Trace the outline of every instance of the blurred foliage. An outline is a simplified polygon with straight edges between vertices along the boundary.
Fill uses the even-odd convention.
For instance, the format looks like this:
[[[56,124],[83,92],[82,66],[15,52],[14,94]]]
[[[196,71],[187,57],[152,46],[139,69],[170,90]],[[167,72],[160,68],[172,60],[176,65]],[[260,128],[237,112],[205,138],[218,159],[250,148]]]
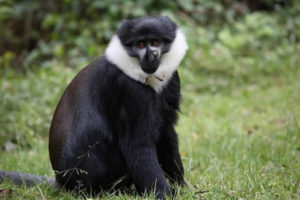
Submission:
[[[38,135],[47,138],[52,117],[56,105],[65,87],[71,80],[74,75],[71,69],[66,67],[62,74],[60,69],[54,67],[52,68],[42,68],[34,73],[28,73],[27,75],[10,70],[6,73],[4,77],[0,79],[0,114],[0,149],[3,148],[8,151],[11,151],[18,147],[32,147],[31,145],[37,142],[41,139]]]
[[[63,62],[68,66],[74,66],[85,63],[103,53],[103,46],[107,43],[120,23],[124,19],[144,16],[147,15],[168,15],[171,17],[184,19],[198,25],[209,25],[214,24],[215,31],[219,31],[224,24],[231,24],[241,17],[252,11],[261,10],[278,13],[277,19],[261,19],[259,15],[257,18],[250,18],[248,24],[252,23],[252,26],[256,26],[256,22],[265,21],[261,23],[276,23],[279,17],[285,27],[283,31],[266,28],[260,33],[260,37],[267,37],[272,31],[276,31],[278,36],[287,36],[294,40],[299,40],[299,19],[293,17],[300,12],[299,0],[214,0],[210,1],[196,0],[167,0],[163,1],[155,0],[114,0],[110,1],[106,0],[100,1],[78,0],[49,0],[45,1],[29,0],[0,0],[0,71],[6,71],[2,68],[14,68],[25,73],[29,68],[53,66],[57,61]],[[248,35],[255,34],[252,27],[245,27],[241,24],[236,27],[237,31],[241,31],[245,33],[241,37],[233,33],[235,42],[226,44],[238,46],[250,41]],[[229,41],[228,35],[231,30],[224,30],[219,39]]]

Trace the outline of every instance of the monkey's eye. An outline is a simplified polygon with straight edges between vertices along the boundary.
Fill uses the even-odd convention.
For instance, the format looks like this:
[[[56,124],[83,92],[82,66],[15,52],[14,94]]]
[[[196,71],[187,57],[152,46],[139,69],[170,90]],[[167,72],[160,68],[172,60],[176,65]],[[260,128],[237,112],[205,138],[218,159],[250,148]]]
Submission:
[[[146,45],[144,41],[139,41],[136,43],[137,47],[142,49],[146,47]]]
[[[151,46],[152,46],[156,47],[160,45],[160,41],[156,39],[155,39],[151,41]]]

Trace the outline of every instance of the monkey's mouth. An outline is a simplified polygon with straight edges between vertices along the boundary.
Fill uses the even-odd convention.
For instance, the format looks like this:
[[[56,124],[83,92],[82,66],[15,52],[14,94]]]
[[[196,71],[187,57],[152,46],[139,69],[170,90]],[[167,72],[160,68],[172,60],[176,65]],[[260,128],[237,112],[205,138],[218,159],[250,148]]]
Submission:
[[[161,61],[157,58],[155,58],[151,60],[143,60],[140,64],[141,67],[144,72],[148,74],[152,74],[156,72],[155,71],[158,69],[160,62]]]
[[[159,61],[152,61],[154,62],[146,63],[141,63],[141,67],[144,72],[148,74],[152,74],[155,73],[155,72],[157,69],[159,65]]]
[[[151,68],[153,67],[150,68],[146,67],[148,68],[145,67],[141,69],[143,70],[143,71],[148,74],[153,74],[156,70],[158,68]]]

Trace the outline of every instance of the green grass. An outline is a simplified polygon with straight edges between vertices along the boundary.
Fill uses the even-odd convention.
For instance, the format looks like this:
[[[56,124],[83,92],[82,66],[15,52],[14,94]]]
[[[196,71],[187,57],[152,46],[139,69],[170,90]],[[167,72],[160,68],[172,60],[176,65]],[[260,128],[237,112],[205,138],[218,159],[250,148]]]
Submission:
[[[218,45],[202,52],[197,54],[197,47],[191,44],[191,49],[186,59],[179,70],[182,82],[182,108],[180,114],[180,119],[176,128],[179,134],[181,155],[183,160],[188,187],[179,188],[179,199],[300,199],[300,82],[299,49],[295,48],[283,55],[277,52],[277,48],[265,50],[259,49],[256,53],[245,56],[236,53],[228,57],[228,52],[222,51],[216,56],[212,54],[213,50],[220,49]],[[25,76],[9,70],[0,80],[0,169],[49,175],[53,176],[48,154],[48,130],[53,112],[63,90],[78,70],[57,66],[49,68],[43,68],[32,72]],[[41,185],[31,188],[20,188],[6,182],[0,185],[0,188],[13,188],[13,199],[69,199],[80,198],[66,192],[58,192]],[[123,195],[105,194],[100,199],[143,199],[143,198]],[[12,149],[6,147],[9,140],[12,144]],[[275,58],[268,56],[274,54]]]
[[[209,190],[203,196],[209,199],[243,198],[248,199],[295,199],[300,198],[300,120],[300,107],[297,103],[300,99],[300,84],[295,77],[300,77],[297,71],[293,82],[281,85],[273,84],[263,88],[260,84],[264,80],[257,80],[256,86],[246,84],[235,89],[229,93],[204,93],[197,95],[191,91],[187,90],[182,93],[187,97],[188,105],[184,104],[178,131],[181,135],[181,151],[184,157],[188,180],[200,190]]]

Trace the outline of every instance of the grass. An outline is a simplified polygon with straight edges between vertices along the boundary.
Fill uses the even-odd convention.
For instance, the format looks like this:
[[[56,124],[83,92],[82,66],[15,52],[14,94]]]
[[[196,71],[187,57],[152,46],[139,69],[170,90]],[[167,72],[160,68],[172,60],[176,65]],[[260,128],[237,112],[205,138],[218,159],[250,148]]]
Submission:
[[[265,88],[260,85],[260,80],[257,80],[257,85],[244,85],[229,94],[209,93],[196,96],[190,91],[186,91],[186,95],[192,103],[184,106],[177,132],[183,133],[181,141],[182,151],[184,156],[188,179],[191,183],[196,184],[198,189],[210,191],[202,196],[210,199],[233,199],[237,198],[252,199],[296,199],[300,197],[300,169],[300,126],[299,115],[300,107],[296,102],[300,100],[299,89],[299,82],[288,83],[280,86],[275,83]]]
[[[179,134],[181,155],[183,160],[188,187],[179,189],[179,199],[300,199],[300,85],[299,51],[293,51],[286,56],[280,57],[275,53],[276,49],[269,49],[268,52],[261,51],[246,58],[240,55],[233,57],[221,53],[216,58],[211,53],[212,49],[198,53],[192,44],[189,54],[179,70],[182,82],[182,106],[179,123],[176,128]],[[48,154],[48,129],[53,112],[63,90],[78,70],[57,66],[49,68],[43,68],[32,72],[25,76],[9,70],[0,80],[0,134],[1,140],[0,169],[49,175],[53,176]],[[0,188],[13,188],[12,199],[74,199],[79,198],[70,193],[54,191],[46,186],[39,185],[32,188],[20,188],[6,182],[1,184]],[[100,199],[144,199],[141,197],[110,194],[105,194]],[[274,53],[278,56],[275,61],[265,56]],[[151,195],[145,199],[152,199]],[[250,57],[252,61],[248,62]]]

